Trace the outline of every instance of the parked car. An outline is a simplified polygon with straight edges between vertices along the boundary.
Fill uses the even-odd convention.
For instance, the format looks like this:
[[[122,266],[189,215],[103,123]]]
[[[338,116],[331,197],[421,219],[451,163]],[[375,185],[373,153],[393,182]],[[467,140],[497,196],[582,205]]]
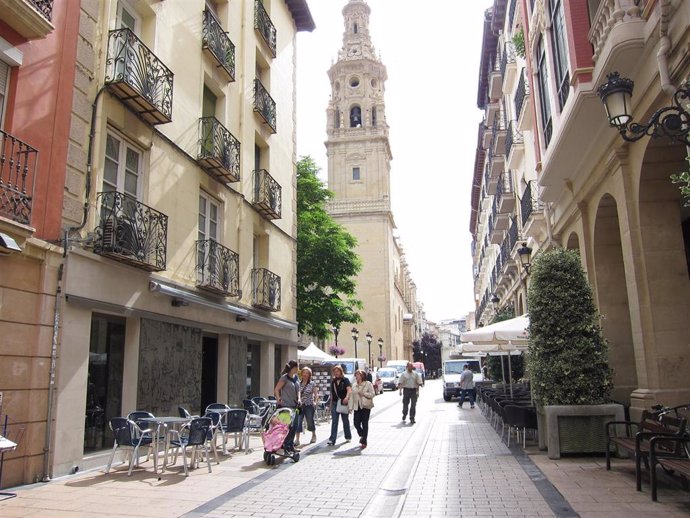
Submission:
[[[382,391],[385,391],[387,389],[394,390],[397,388],[398,380],[399,376],[397,370],[393,367],[385,367],[379,369],[376,374],[377,379],[381,380],[382,387]]]

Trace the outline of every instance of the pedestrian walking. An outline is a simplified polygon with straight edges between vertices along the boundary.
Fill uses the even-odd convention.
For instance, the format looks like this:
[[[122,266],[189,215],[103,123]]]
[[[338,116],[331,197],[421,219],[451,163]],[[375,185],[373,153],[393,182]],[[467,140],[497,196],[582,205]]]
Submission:
[[[338,429],[338,424],[339,418],[343,420],[343,430],[346,442],[350,442],[352,437],[349,420],[349,411],[348,407],[349,399],[352,390],[350,382],[344,375],[343,369],[339,364],[332,367],[332,380],[330,385],[331,399],[330,397],[331,413],[331,432],[327,445],[335,445]]]
[[[285,407],[295,410],[299,408],[301,402],[300,397],[300,384],[297,376],[298,364],[296,360],[290,360],[284,367],[280,378],[276,384],[274,390],[274,395],[279,409]],[[289,452],[294,452],[294,439],[297,428],[297,418],[292,420],[288,435],[285,440],[283,445],[285,450]]]
[[[310,443],[316,443],[315,423],[314,419],[315,411],[315,403],[318,399],[318,390],[312,379],[312,370],[308,367],[304,367],[301,372],[302,374],[300,385],[301,412],[299,414],[298,419],[297,430],[295,436],[295,446],[300,446],[300,435],[303,430],[303,424],[305,420],[307,431],[312,432]]]
[[[366,379],[366,373],[360,369],[355,372],[355,382],[353,386],[348,406],[350,411],[353,411],[353,417],[354,425],[360,438],[359,442],[362,449],[367,448],[367,443],[370,413],[374,405],[375,390],[372,383]]]
[[[415,424],[416,407],[419,391],[419,387],[422,386],[422,380],[418,373],[414,372],[414,365],[409,361],[406,366],[406,371],[399,376],[398,387],[399,392],[403,397],[403,412],[402,421],[405,422],[408,414],[408,406],[409,408],[410,423]]]
[[[475,404],[475,393],[473,377],[473,373],[470,368],[468,364],[465,364],[460,379],[460,387],[461,389],[459,405],[462,409],[465,398],[466,393],[469,396],[470,408],[473,409]]]

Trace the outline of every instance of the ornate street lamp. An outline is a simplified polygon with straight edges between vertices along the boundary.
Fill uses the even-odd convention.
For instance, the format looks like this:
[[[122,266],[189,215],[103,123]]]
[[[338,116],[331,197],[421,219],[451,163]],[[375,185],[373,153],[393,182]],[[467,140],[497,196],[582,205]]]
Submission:
[[[359,334],[358,330],[354,327],[353,327],[351,331],[351,335],[353,339],[354,343],[355,358],[359,357],[358,356],[357,351],[357,341]]]
[[[521,247],[517,250],[520,260],[521,265],[527,274],[529,274],[529,270],[531,265],[530,261],[531,259],[532,248],[528,247],[524,241]]]
[[[498,305],[500,301],[499,297],[494,293],[491,299],[490,300],[493,305],[494,312],[494,316],[498,315],[499,311]]]
[[[332,331],[334,335],[335,345],[337,348],[338,344],[338,340],[339,326],[337,325],[332,325]]]
[[[378,360],[380,365],[379,364],[380,369],[382,366],[383,358],[382,347],[383,349],[384,340],[381,338],[379,338],[378,341],[378,346],[380,351]]]
[[[370,332],[367,332],[366,337],[366,338],[368,345],[368,364],[370,367],[372,363],[371,352],[371,343],[373,338]]]
[[[659,109],[651,117],[648,123],[642,124],[632,122],[631,100],[634,86],[634,81],[620,76],[618,72],[613,72],[607,75],[607,82],[598,87],[597,92],[606,110],[610,125],[617,128],[622,137],[625,141],[634,142],[646,135],[656,138],[666,137],[690,146],[690,113],[682,106],[682,102],[688,103],[690,99],[690,86],[687,81],[684,86],[678,89],[673,96],[673,106],[667,106]]]

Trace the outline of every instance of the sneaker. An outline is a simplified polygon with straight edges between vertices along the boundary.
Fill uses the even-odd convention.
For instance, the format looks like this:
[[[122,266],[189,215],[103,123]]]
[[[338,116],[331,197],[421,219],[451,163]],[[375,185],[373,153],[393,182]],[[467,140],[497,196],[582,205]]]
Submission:
[[[362,450],[366,448],[367,446],[367,444],[366,443],[362,443],[360,446],[360,447]]]
[[[300,446],[300,442],[299,440],[295,440],[294,442],[294,446]]]
[[[335,442],[330,440],[327,443],[327,445],[331,446],[335,445]]]
[[[470,409],[474,409],[475,407],[476,406],[472,405],[471,404]]]
[[[410,419],[410,424],[414,424],[417,422],[413,419]]]
[[[406,416],[403,416],[402,421],[403,423],[406,422]]]
[[[351,438],[346,438],[345,441],[345,443],[349,443],[351,442]]]

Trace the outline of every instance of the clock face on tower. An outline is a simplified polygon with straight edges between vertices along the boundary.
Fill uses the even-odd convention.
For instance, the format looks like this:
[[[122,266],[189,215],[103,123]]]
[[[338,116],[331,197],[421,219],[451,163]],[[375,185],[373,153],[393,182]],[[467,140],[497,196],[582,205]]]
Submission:
[[[361,55],[361,49],[359,45],[353,45],[349,48],[348,52],[348,56],[357,56]]]

